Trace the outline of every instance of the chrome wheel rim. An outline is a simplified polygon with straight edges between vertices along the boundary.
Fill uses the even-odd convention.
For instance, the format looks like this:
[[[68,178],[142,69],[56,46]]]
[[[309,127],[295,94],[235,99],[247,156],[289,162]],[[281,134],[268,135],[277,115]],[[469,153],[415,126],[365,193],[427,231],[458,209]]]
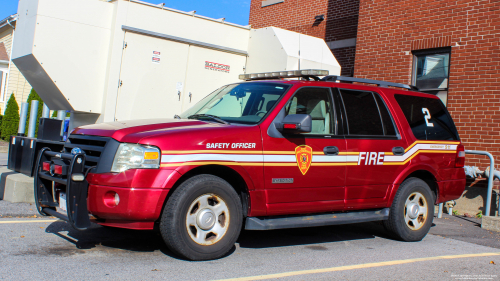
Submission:
[[[419,192],[412,192],[408,197],[405,203],[404,215],[406,224],[411,230],[417,230],[421,228],[425,223],[427,219],[428,215],[428,204],[424,196]]]
[[[227,205],[223,199],[214,194],[204,194],[193,201],[188,210],[186,216],[186,225],[187,231],[191,239],[197,244],[206,246],[214,244],[221,240],[227,231],[230,222],[229,211]]]

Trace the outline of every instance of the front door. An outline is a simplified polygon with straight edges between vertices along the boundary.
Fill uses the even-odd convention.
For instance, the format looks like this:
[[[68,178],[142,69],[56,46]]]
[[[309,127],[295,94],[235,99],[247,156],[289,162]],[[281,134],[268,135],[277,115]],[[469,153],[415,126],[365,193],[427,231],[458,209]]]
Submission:
[[[338,89],[345,111],[347,152],[351,155],[356,157],[351,165],[346,166],[346,210],[358,209],[379,208],[386,206],[389,188],[405,166],[386,160],[386,157],[398,153],[404,153],[407,143],[400,136],[389,111],[381,95],[375,92],[344,89]]]
[[[344,200],[346,144],[343,136],[338,133],[342,131],[337,121],[338,111],[334,106],[334,100],[330,88],[312,87],[303,87],[298,89],[282,109],[277,118],[283,118],[287,115],[294,114],[309,114],[312,118],[312,132],[302,134],[284,135],[272,128],[263,132],[264,168],[264,173],[268,215],[272,215],[342,210],[344,206]]]

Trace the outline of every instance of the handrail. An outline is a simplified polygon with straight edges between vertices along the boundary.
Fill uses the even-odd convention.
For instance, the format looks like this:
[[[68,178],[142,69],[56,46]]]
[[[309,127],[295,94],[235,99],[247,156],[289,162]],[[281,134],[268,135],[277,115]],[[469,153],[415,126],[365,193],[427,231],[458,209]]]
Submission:
[[[466,154],[484,155],[489,157],[490,161],[490,165],[488,181],[488,187],[486,205],[485,212],[485,216],[490,216],[491,203],[493,184],[495,167],[494,164],[494,159],[493,155],[485,151],[464,150]]]

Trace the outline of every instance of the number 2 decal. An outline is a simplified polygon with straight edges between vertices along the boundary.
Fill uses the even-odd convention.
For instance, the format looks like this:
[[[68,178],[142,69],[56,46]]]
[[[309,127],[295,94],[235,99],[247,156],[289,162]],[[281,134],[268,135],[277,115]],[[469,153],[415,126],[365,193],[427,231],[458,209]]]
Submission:
[[[422,112],[424,113],[426,125],[429,127],[434,127],[434,124],[430,122],[431,115],[430,114],[429,110],[426,108],[422,108]]]

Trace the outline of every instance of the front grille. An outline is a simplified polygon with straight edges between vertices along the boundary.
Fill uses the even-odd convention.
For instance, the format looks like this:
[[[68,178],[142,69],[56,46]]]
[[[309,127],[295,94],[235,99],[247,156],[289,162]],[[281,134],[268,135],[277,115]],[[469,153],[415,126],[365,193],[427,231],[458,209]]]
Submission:
[[[70,153],[73,148],[77,147],[83,150],[86,156],[86,170],[90,167],[97,167],[92,172],[102,173],[110,171],[113,158],[119,143],[115,140],[109,137],[105,137],[82,135],[73,135],[72,133],[65,144],[63,152]]]

